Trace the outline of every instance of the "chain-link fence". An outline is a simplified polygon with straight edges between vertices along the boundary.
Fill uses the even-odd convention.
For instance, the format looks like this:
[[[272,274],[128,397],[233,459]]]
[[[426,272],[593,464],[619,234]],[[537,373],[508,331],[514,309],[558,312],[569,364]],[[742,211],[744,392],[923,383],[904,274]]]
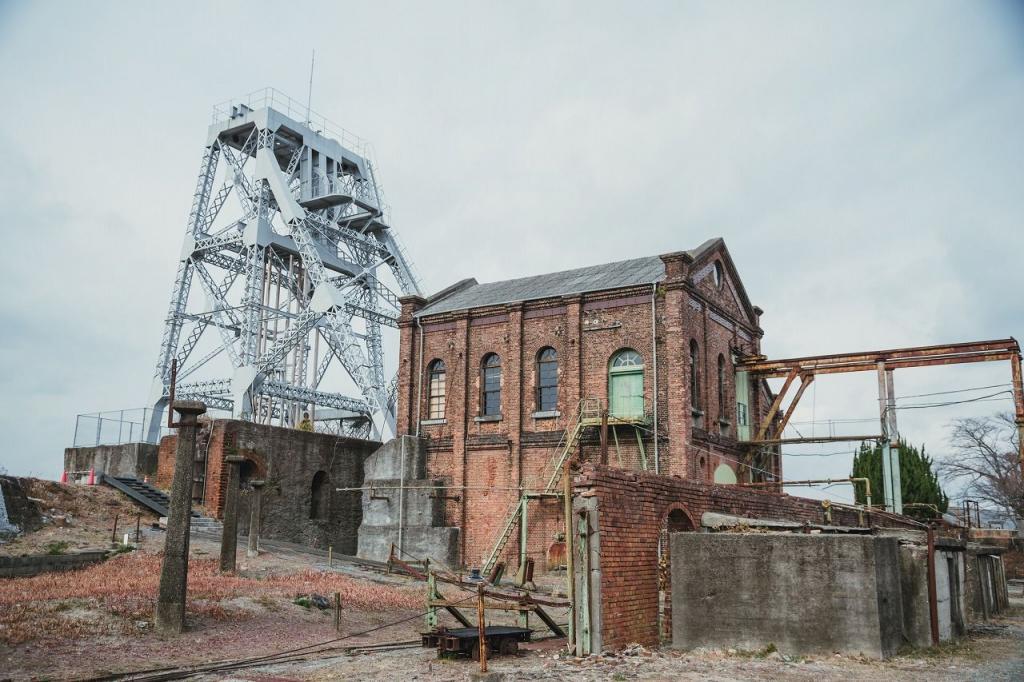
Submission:
[[[113,445],[125,443],[158,443],[162,436],[173,433],[173,429],[168,429],[164,423],[155,439],[150,439],[147,432],[154,408],[133,408],[129,409],[78,414],[76,417],[73,447],[88,447],[102,445]]]

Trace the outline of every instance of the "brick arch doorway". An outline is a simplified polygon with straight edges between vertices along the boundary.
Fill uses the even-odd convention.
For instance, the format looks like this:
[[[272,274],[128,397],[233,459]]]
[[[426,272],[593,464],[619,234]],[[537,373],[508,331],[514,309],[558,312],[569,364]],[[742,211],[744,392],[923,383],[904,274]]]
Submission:
[[[669,538],[671,533],[686,532],[693,532],[697,531],[697,525],[686,506],[680,503],[675,503],[667,508],[663,515],[658,538],[658,629],[661,639],[666,642],[671,641],[672,634],[671,585],[671,562]]]

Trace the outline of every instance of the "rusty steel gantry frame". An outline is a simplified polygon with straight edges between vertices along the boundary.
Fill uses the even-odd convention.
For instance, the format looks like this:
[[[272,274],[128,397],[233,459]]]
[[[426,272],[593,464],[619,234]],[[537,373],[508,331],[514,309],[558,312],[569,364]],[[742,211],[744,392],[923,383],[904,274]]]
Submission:
[[[848,440],[879,440],[883,446],[883,473],[886,507],[901,514],[898,450],[891,449],[890,444],[897,436],[893,373],[897,369],[997,361],[1009,361],[1011,366],[1012,386],[1019,446],[1019,463],[1024,474],[1024,389],[1022,385],[1021,350],[1017,340],[1010,339],[852,353],[812,356],[770,361],[763,356],[754,356],[738,359],[736,366],[737,372],[746,372],[756,379],[785,378],[784,383],[757,429],[755,437],[746,443],[749,447]],[[878,372],[880,425],[880,434],[873,435],[783,438],[783,432],[803,394],[817,375],[872,371]],[[773,426],[785,397],[798,377],[800,384],[791,402]]]

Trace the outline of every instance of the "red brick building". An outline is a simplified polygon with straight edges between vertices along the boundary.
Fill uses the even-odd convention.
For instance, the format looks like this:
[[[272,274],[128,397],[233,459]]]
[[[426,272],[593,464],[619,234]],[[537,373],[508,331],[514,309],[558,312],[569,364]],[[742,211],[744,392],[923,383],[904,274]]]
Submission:
[[[522,493],[544,489],[561,441],[574,423],[582,400],[606,410],[624,424],[608,428],[606,456],[610,465],[704,481],[725,483],[781,476],[777,455],[752,453],[739,444],[770,402],[767,385],[752,386],[732,369],[736,356],[760,354],[760,309],[752,305],[723,240],[713,239],[692,250],[488,284],[466,279],[428,298],[402,298],[398,432],[427,439],[427,475],[448,485],[444,524],[461,527],[462,559],[466,565],[481,565]],[[563,527],[558,500],[544,497],[529,505],[527,553],[540,567]],[[600,461],[600,428],[585,430],[573,461]],[[519,534],[508,543],[506,557],[514,567]]]

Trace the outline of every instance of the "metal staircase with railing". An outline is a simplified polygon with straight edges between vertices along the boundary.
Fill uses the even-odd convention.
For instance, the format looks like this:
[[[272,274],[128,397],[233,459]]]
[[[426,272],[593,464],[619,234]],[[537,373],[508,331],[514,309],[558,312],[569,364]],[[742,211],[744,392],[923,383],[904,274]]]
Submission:
[[[169,498],[164,492],[144,481],[131,477],[118,477],[101,474],[100,483],[110,486],[121,492],[143,506],[163,517],[168,516]],[[195,511],[190,511],[190,528],[192,532],[220,533],[223,525],[215,519],[204,516]]]
[[[497,537],[495,543],[484,564],[482,571],[485,575],[489,573],[507,545],[526,512],[526,505],[531,497],[561,496],[557,489],[566,462],[577,449],[584,430],[593,427],[626,425],[634,426],[646,420],[645,416],[629,417],[605,415],[601,400],[594,398],[580,400],[575,416],[566,428],[556,448],[556,454],[548,464],[539,479],[544,484],[542,488],[535,489],[523,488],[519,496],[509,507],[504,517],[505,520]]]

